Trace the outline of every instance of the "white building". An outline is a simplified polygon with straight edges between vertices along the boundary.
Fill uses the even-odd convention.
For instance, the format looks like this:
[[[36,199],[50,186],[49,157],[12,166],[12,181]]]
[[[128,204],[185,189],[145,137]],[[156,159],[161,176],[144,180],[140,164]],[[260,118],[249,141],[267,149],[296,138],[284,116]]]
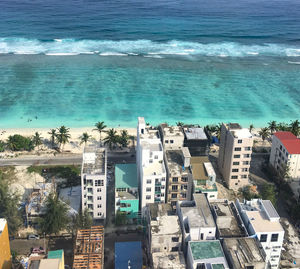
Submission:
[[[256,236],[260,242],[265,252],[266,256],[266,263],[270,263],[271,268],[278,268],[279,266],[282,246],[284,238],[284,230],[279,222],[280,218],[278,214],[272,204],[269,200],[253,199],[250,201],[244,201],[244,203],[240,203],[237,199],[236,202],[237,209],[238,209],[246,227],[250,236]]]
[[[164,203],[166,194],[166,171],[163,158],[164,154],[158,130],[148,126],[146,126],[145,121],[143,117],[138,117],[137,138],[137,166],[138,176],[140,184],[140,197],[141,211],[144,212],[145,206],[149,203]]]
[[[208,241],[188,241],[187,264],[187,268],[190,269],[230,269],[227,262],[221,245],[219,240],[210,240]]]
[[[86,207],[94,219],[106,219],[106,197],[107,175],[107,151],[105,148],[87,147],[84,149],[81,176],[81,182],[82,204],[82,208],[84,211]]]
[[[169,125],[165,123],[159,125],[159,129],[161,136],[163,146],[165,150],[179,150],[183,147],[184,141],[184,135],[181,127],[177,126],[167,126]]]
[[[290,185],[298,199],[300,196],[300,139],[290,132],[276,132],[272,138],[272,145],[269,163],[278,171],[282,169],[287,165],[288,169],[290,181]]]
[[[177,201],[177,212],[180,222],[183,235],[184,248],[186,251],[188,241],[211,240],[216,239],[216,225],[213,218],[208,201],[205,194],[201,193],[197,194],[194,194],[194,201]]]
[[[235,123],[230,123],[228,124],[222,124],[221,130],[220,145],[218,163],[219,168],[222,175],[229,188],[236,191],[241,188],[249,184],[248,180],[252,150],[253,142],[253,137],[247,128],[242,128],[239,124]]]

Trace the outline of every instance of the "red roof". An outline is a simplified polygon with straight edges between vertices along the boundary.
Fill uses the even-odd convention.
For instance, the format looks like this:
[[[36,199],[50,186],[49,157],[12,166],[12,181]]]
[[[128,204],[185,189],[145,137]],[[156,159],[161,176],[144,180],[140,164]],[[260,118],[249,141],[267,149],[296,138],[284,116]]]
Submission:
[[[281,131],[283,132],[277,132],[274,134],[281,142],[284,146],[290,155],[291,154],[300,154],[300,139],[290,132],[286,131]]]

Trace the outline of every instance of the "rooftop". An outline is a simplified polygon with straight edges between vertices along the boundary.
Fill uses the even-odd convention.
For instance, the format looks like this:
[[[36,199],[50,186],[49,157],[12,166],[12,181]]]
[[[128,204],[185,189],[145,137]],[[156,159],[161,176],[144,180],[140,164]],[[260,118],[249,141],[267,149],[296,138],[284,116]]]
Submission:
[[[60,267],[59,268],[60,263],[60,259],[41,259],[39,265],[39,269],[59,269]]]
[[[79,185],[80,186],[76,186],[65,188],[60,189],[59,194],[59,198],[63,200],[64,201],[68,202],[69,209],[69,213],[71,214],[78,213],[80,209],[81,203],[81,186]]]
[[[82,171],[84,174],[95,175],[100,175],[105,174],[105,169],[106,149],[104,148],[100,148],[89,146],[91,147],[85,147],[85,149],[83,155]]]
[[[3,231],[7,223],[6,219],[2,218],[0,218],[0,236]]]
[[[115,198],[121,198],[123,200],[133,200],[138,199],[138,192],[136,191],[137,192],[123,191],[118,191],[117,193],[117,197]]]
[[[171,174],[171,176],[181,175],[183,172],[188,173],[189,173],[189,169],[188,168],[184,168],[183,154],[181,150],[167,150],[166,152],[167,162],[168,168]]]
[[[191,157],[191,167],[194,181],[195,180],[209,180],[208,175],[205,169],[204,163],[208,163],[209,161],[208,157],[206,156],[198,156],[196,157]]]
[[[214,192],[218,191],[216,183],[215,183],[211,185],[207,184],[206,185],[200,184],[202,183],[197,180],[194,180],[193,183],[194,183],[194,187],[195,191],[208,192]]]
[[[225,238],[223,242],[224,246],[229,253],[232,259],[233,265],[234,263],[235,268],[244,268],[244,267],[247,263],[252,264],[259,262],[264,262],[265,258],[256,241],[256,239],[252,238]]]
[[[168,126],[168,124],[161,124],[160,126],[163,132],[164,136],[173,137],[177,136],[180,137],[184,138],[184,135],[182,131],[181,127],[177,126]]]
[[[64,251],[62,248],[61,250],[57,250],[51,251],[48,252],[48,259],[62,259],[64,256]]]
[[[214,211],[216,215],[216,221],[219,233],[220,233],[220,237],[239,237],[248,236],[247,232],[240,217],[236,208],[233,202],[229,202],[226,200],[217,200],[210,203],[210,204]]]
[[[186,139],[191,140],[196,140],[194,139],[201,140],[206,140],[207,138],[207,137],[203,129],[204,128],[196,127],[192,127],[190,128],[184,128],[184,132],[185,132]]]
[[[143,173],[144,171],[144,176],[161,175],[165,173],[165,171],[166,173],[164,164],[165,163],[156,161],[144,168]]]
[[[138,188],[137,169],[137,168],[136,164],[116,164],[115,167],[115,188]]]
[[[285,131],[283,132],[277,132],[274,134],[281,142],[284,146],[290,155],[291,154],[300,154],[300,139],[290,132]]]
[[[129,268],[129,264],[131,269],[141,269],[143,264],[143,256],[141,242],[139,241],[134,241],[132,242],[116,242],[115,245],[115,269],[124,269]]]
[[[189,241],[189,243],[192,253],[194,261],[195,260],[204,260],[222,257],[224,258],[224,254],[219,240],[209,240],[207,241]]]
[[[154,268],[167,269],[185,269],[186,267],[184,256],[182,252],[177,252],[163,253],[163,255],[159,252],[154,252],[156,253],[152,253]]]
[[[148,204],[150,210],[151,224],[151,230],[152,236],[162,234],[160,235],[175,234],[180,234],[181,232],[178,216],[172,213],[172,209],[170,204],[165,204],[151,203],[153,204]]]

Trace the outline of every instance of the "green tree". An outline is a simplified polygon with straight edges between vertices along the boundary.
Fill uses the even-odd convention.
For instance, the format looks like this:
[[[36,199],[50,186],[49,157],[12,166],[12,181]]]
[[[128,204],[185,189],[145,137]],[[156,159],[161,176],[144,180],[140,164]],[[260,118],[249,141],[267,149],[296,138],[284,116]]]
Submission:
[[[8,137],[7,144],[8,148],[13,151],[23,151],[21,150],[31,151],[34,147],[32,140],[28,137],[25,137],[21,135],[17,134],[16,134]]]
[[[105,125],[103,121],[99,122],[98,121],[95,125],[96,128],[92,130],[95,130],[99,132],[100,136],[100,141],[99,139],[100,145],[100,147],[102,142],[101,139],[102,141],[101,137],[103,131],[104,133],[104,129],[108,126]]]
[[[42,142],[42,138],[41,135],[37,132],[36,131],[33,137],[32,136],[32,141],[33,145],[38,147],[39,150],[39,146],[44,142]]]
[[[65,127],[66,126],[62,126],[58,128],[57,129],[58,132],[56,136],[57,141],[59,144],[59,148],[61,148],[62,144],[64,148],[64,146],[68,141],[69,143],[69,139],[71,136],[69,132],[69,128]]]
[[[290,125],[291,132],[296,136],[298,137],[300,134],[300,124],[299,120],[294,120],[296,121],[292,121]]]
[[[250,134],[254,128],[254,125],[252,124],[250,124],[249,128]]]
[[[69,231],[74,235],[75,235],[78,229],[90,229],[93,224],[93,219],[89,212],[88,211],[87,207],[85,210],[80,212],[77,214],[72,216],[72,220],[70,223],[69,227]]]
[[[49,194],[46,201],[46,207],[45,214],[42,218],[41,223],[41,231],[48,235],[53,234],[57,234],[62,230],[66,228],[70,220],[69,221],[68,213],[68,209],[67,204],[66,204],[59,199],[57,193],[53,193],[55,192]]]
[[[263,128],[261,128],[260,132],[259,130],[259,135],[260,135],[263,141],[264,143],[266,138],[267,139],[270,135],[270,133],[269,128],[265,127]]]
[[[0,140],[0,152],[4,152],[5,150],[5,142],[4,142]]]
[[[86,147],[87,142],[90,140],[91,136],[86,132],[84,132],[80,137],[80,142],[81,140],[80,144],[84,143]]]
[[[275,186],[271,184],[265,184],[262,186],[261,195],[263,200],[270,200],[275,207],[277,199],[276,197],[276,193]]]
[[[121,211],[117,211],[116,216],[116,225],[122,225],[126,224],[127,219],[126,217],[126,213]]]
[[[176,123],[177,126],[182,128],[184,125],[184,123],[180,121]]]
[[[127,147],[129,142],[130,137],[129,136],[127,130],[123,130],[122,129],[121,134],[118,139],[121,146],[122,147]]]
[[[3,167],[0,171],[0,218],[4,218],[7,220],[8,224],[8,229],[10,234],[16,234],[18,230],[21,226],[22,224],[22,220],[21,215],[19,209],[19,203],[20,199],[19,195],[15,192],[11,192],[9,189],[10,179],[11,181],[9,174],[11,173],[12,169],[13,168],[7,168],[3,169]]]
[[[277,131],[290,131],[290,128],[288,124],[283,122],[281,122],[277,124]]]
[[[56,131],[56,129],[51,129],[50,132],[47,133],[50,135],[50,139],[52,148],[54,148],[54,146],[57,134]]]
[[[110,128],[107,132],[106,131],[107,135],[104,140],[104,144],[109,146],[110,149],[114,148],[116,145],[118,141],[118,136],[116,131],[113,127],[111,130]]]
[[[271,133],[272,134],[276,131],[278,127],[277,128],[277,124],[276,121],[272,121],[268,122],[268,127]]]

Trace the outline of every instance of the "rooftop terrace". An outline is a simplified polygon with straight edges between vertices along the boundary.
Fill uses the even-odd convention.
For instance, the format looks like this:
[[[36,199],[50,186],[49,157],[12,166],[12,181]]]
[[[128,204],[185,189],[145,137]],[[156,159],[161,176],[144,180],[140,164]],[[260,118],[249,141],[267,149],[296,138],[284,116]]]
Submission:
[[[224,254],[219,240],[210,240],[208,241],[189,241],[189,243],[192,253],[194,261],[195,260],[204,260],[222,257],[224,257]]]
[[[181,127],[177,126],[168,126],[168,124],[161,124],[160,126],[163,132],[164,136],[173,137],[182,137],[183,139],[184,135],[182,131]]]
[[[137,168],[136,164],[116,164],[115,167],[115,188],[138,188],[137,169]]]
[[[87,147],[86,147],[83,154],[82,173],[90,175],[100,175],[105,174],[106,149],[105,148]]]

